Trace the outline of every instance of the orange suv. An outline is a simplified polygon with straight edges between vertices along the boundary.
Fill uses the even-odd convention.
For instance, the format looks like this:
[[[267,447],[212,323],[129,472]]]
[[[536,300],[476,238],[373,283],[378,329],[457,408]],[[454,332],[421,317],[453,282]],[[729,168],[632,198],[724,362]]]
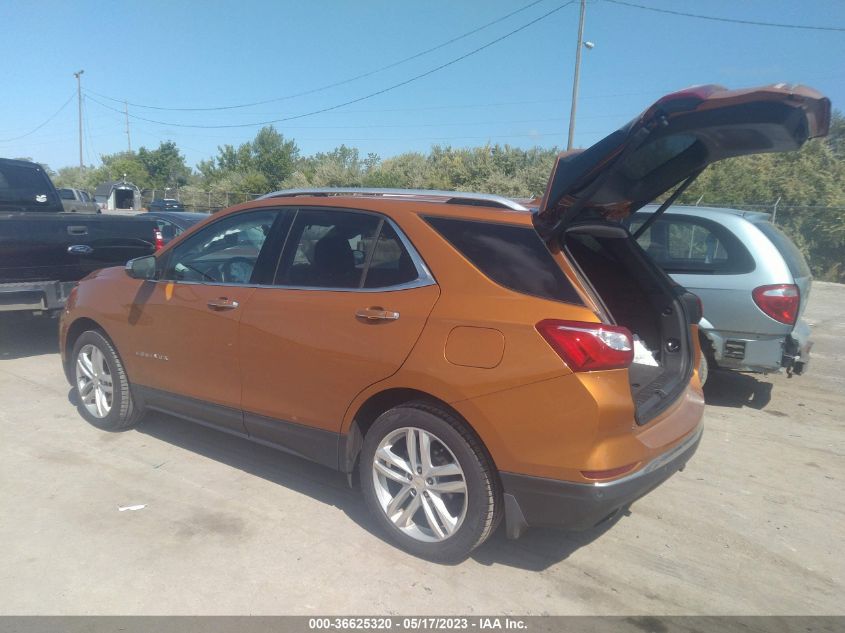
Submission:
[[[660,209],[667,207],[709,163],[731,155],[797,149],[806,139],[827,133],[830,102],[810,89],[779,86],[739,92],[708,86],[666,96],[631,123],[585,151],[560,155],[538,209],[502,197],[454,192],[390,190],[282,191],[214,215],[173,241],[160,253],[92,274],[71,295],[61,322],[61,355],[83,417],[104,430],[131,427],[146,410],[159,410],[276,447],[359,477],[365,500],[386,534],[408,552],[435,560],[458,560],[482,543],[504,517],[507,535],[515,539],[529,526],[591,527],[607,519],[683,467],[699,443],[704,402],[697,376],[699,302],[653,264],[619,220],[673,188]]]

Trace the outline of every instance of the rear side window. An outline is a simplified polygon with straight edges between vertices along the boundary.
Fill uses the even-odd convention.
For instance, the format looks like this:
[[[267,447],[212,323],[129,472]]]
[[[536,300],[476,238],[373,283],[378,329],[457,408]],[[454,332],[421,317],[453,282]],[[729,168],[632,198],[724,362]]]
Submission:
[[[60,197],[64,200],[73,200],[75,199],[73,191],[70,189],[63,188],[58,190]]]
[[[790,239],[779,229],[769,222],[760,222],[754,224],[774,245],[784,259],[790,271],[794,278],[808,277],[812,275],[807,263],[803,255]]]
[[[498,284],[520,293],[568,303],[582,303],[580,297],[539,236],[533,228],[468,220],[438,217],[426,217],[426,221],[486,276]]]
[[[672,274],[741,274],[753,271],[755,267],[753,259],[741,242],[727,228],[713,221],[681,215],[665,214],[647,229],[637,240],[639,244],[653,260],[666,272]],[[635,215],[630,222],[630,229],[633,234],[648,216]]]

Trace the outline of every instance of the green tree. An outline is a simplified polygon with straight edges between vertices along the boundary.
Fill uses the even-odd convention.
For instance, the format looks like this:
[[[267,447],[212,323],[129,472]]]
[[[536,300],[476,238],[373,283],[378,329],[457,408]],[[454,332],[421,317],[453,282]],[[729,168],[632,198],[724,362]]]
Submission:
[[[149,150],[142,146],[137,152],[137,161],[143,166],[147,173],[146,186],[157,189],[163,189],[167,187],[185,186],[188,182],[191,175],[191,170],[186,164],[183,156],[173,141],[163,141],[156,150]]]
[[[281,188],[283,182],[292,175],[299,156],[299,149],[294,140],[286,138],[271,126],[261,128],[253,140],[236,147],[229,145],[219,146],[217,156],[209,160],[201,161],[197,166],[202,184],[210,189],[243,193],[265,193],[271,190]]]

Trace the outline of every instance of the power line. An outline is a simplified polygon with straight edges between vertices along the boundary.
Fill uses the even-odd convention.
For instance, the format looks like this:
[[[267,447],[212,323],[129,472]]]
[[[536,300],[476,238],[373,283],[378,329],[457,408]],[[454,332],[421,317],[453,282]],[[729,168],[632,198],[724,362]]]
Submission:
[[[132,107],[164,111],[182,111],[189,112],[233,110],[257,106],[282,101],[313,94],[350,83],[373,75],[395,67],[438,50],[490,27],[545,1],[546,0],[535,0],[526,5],[494,20],[425,50],[378,68],[349,78],[304,91],[271,99],[236,105],[192,108],[178,107],[166,107],[147,105],[128,102]],[[127,103],[124,99],[119,99],[88,90],[92,94],[117,103]]]
[[[845,27],[802,25],[789,24],[727,18],[689,13],[637,4],[623,0],[604,0],[614,4],[661,13],[693,18],[722,22],[758,26],[823,31],[845,32]]]
[[[128,115],[135,119],[164,126],[173,127],[211,129],[221,129],[255,127],[268,125],[307,117],[331,111],[381,95],[433,74],[445,68],[455,64],[490,47],[548,17],[572,3],[575,0],[569,0],[544,14],[497,38],[462,55],[429,70],[387,87],[360,97],[330,106],[308,112],[267,121],[239,124],[207,125],[166,122],[143,117],[133,114]],[[108,109],[123,114],[121,111],[97,100],[89,95],[91,100]]]
[[[42,123],[31,131],[19,136],[5,139],[0,139],[0,142],[10,142],[25,138],[33,134],[44,127],[59,115],[77,95],[77,91],[74,91],[67,100],[54,114],[49,117]]]

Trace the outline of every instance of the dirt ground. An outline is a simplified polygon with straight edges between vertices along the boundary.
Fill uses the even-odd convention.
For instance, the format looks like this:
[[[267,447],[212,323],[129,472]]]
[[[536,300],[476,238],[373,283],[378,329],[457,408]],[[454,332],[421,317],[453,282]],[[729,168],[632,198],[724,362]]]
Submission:
[[[845,587],[845,285],[815,283],[806,317],[813,325],[816,344],[808,374],[798,377],[714,373],[707,387],[706,430],[700,449],[686,469],[642,500],[611,526],[578,535],[535,529],[513,543],[500,531],[461,565],[445,566],[414,559],[379,538],[358,493],[347,487],[345,477],[299,459],[163,415],[153,415],[138,429],[122,433],[104,433],[84,423],[69,399],[56,348],[56,323],[46,319],[0,319],[0,586],[0,614],[843,614]]]

